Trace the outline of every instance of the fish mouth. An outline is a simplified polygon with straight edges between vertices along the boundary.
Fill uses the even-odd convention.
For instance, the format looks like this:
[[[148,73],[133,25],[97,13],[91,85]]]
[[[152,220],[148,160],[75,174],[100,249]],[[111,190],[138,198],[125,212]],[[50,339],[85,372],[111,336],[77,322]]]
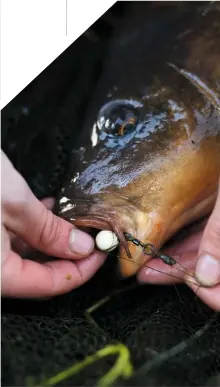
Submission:
[[[128,240],[126,234],[130,234],[134,238],[144,244],[152,244],[156,252],[180,230],[186,226],[191,224],[207,214],[211,213],[217,194],[215,192],[188,210],[177,214],[170,208],[157,208],[153,211],[145,211],[139,208],[127,198],[110,198],[108,194],[108,200],[100,200],[98,204],[90,201],[90,205],[84,213],[80,211],[80,204],[77,208],[79,212],[78,216],[72,209],[65,211],[61,211],[61,216],[78,227],[82,227],[91,228],[99,230],[109,230],[114,232],[118,238],[120,243],[119,248],[119,269],[121,276],[125,278],[135,275],[141,267],[143,267],[153,256],[149,254],[144,254],[143,247]]]
[[[119,240],[119,267],[120,275],[125,278],[135,275],[140,268],[148,261],[152,258],[149,252],[146,256],[143,251],[143,247],[139,244],[134,244],[133,241],[128,239],[128,234],[137,240],[143,243],[149,243],[154,246],[156,251],[160,244],[160,236],[158,232],[158,214],[155,215],[157,219],[153,219],[155,214],[147,214],[133,203],[128,198],[114,197],[114,201],[110,204],[111,201],[108,195],[108,202],[102,201],[97,204],[93,203],[87,210],[85,214],[81,215],[79,207],[78,206],[79,215],[70,210],[65,213],[62,212],[62,216],[72,223],[77,227],[82,227],[100,230],[108,230],[113,231]],[[153,218],[149,221],[150,216]]]
[[[94,213],[89,215],[72,218],[73,224],[78,227],[84,227],[95,228],[101,230],[109,230],[114,232],[118,238],[120,243],[119,250],[120,248],[119,257],[119,270],[122,277],[126,278],[135,275],[139,269],[145,265],[155,254],[160,246],[162,241],[158,227],[159,223],[157,218],[153,228],[148,220],[148,228],[147,225],[147,217],[142,212],[142,227],[135,228],[128,225],[125,228],[125,224],[130,222],[123,221],[117,215],[115,216],[108,214]],[[161,231],[165,230],[164,227],[159,227]],[[148,229],[144,234],[141,230],[145,230]],[[147,242],[146,241],[146,236],[149,235]],[[149,233],[149,227],[151,228]],[[128,237],[131,236],[131,239]]]
[[[72,218],[72,220],[75,226],[80,227],[88,227],[95,228],[101,230],[108,230],[113,231],[119,240],[120,244],[124,249],[127,255],[128,259],[132,259],[132,255],[129,249],[128,242],[125,236],[126,231],[124,229],[118,217],[113,217],[109,215],[98,213],[94,213],[91,215],[82,216],[76,217],[75,217],[74,221]]]

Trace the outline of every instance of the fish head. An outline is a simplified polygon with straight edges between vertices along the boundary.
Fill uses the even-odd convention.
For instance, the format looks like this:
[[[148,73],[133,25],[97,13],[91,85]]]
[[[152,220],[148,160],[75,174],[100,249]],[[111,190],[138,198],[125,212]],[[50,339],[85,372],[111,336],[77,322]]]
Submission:
[[[68,181],[62,191],[59,201],[59,215],[78,226],[84,226],[114,230],[120,241],[120,270],[122,275],[126,277],[134,274],[150,259],[150,255],[144,255],[142,247],[125,240],[125,233],[130,234],[139,241],[152,244],[156,250],[160,249],[166,241],[182,227],[209,213],[213,207],[217,193],[220,164],[220,124],[218,107],[219,99],[218,90],[211,91],[209,84],[214,68],[208,74],[205,67],[201,68],[193,67],[195,60],[190,62],[191,51],[187,50],[189,40],[173,43],[178,34],[174,33],[174,40],[170,39],[171,50],[166,44],[166,49],[155,53],[155,59],[146,55],[146,44],[136,33],[140,27],[140,22],[135,30],[130,29],[117,41],[106,69],[100,82],[100,86],[85,123],[80,141],[83,152],[79,163],[71,165]],[[183,64],[191,63],[191,70],[196,69],[197,73],[182,72],[168,63],[177,59],[177,51]],[[207,56],[212,54],[212,47],[206,44]],[[214,65],[218,70],[220,61],[216,60],[216,47]],[[209,33],[207,40],[213,38]],[[220,51],[218,47],[218,54],[220,60]],[[133,48],[131,57],[131,43]]]
[[[164,104],[160,101],[152,104],[145,97],[141,100],[133,99],[118,99],[110,101],[103,105],[97,115],[97,119],[93,125],[91,141],[78,168],[76,173],[63,191],[60,201],[60,214],[77,225],[113,230],[122,242],[120,248],[120,270],[122,275],[126,277],[136,273],[139,268],[149,260],[149,256],[144,254],[141,247],[125,241],[124,233],[128,233],[145,244],[150,243],[158,250],[170,236],[187,223],[205,214],[211,209],[216,191],[216,179],[220,166],[219,153],[220,149],[219,142],[214,144],[216,136],[204,136],[205,130],[199,130],[192,110],[175,100],[164,98]],[[76,216],[81,207],[76,198],[81,198],[87,213],[82,211],[81,216]],[[210,125],[204,118],[204,126]],[[62,202],[64,196],[67,200]]]

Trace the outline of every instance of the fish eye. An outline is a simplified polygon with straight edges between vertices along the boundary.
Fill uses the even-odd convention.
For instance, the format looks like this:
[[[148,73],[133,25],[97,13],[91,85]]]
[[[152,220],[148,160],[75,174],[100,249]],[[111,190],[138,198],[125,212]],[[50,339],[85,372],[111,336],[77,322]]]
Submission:
[[[104,132],[109,135],[114,136],[120,137],[132,132],[135,129],[138,122],[139,115],[138,114],[137,108],[130,103],[121,101],[119,102],[111,102],[104,106],[101,110],[98,118],[97,125],[100,131]]]

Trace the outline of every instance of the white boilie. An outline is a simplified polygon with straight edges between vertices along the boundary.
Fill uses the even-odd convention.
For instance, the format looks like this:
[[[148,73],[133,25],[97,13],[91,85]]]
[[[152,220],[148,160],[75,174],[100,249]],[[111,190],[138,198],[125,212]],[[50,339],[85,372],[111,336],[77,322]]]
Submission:
[[[103,230],[98,233],[96,237],[96,244],[99,250],[109,252],[113,250],[118,246],[119,242],[119,241],[116,235],[111,231],[107,230]]]

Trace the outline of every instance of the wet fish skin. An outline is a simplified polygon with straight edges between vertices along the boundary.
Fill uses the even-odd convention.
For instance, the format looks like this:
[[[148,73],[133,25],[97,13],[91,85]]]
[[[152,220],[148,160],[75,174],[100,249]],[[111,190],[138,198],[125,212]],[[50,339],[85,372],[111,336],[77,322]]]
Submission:
[[[66,197],[69,201],[59,204],[59,214],[75,224],[103,228],[117,226],[117,230],[129,233],[146,243],[153,243],[158,249],[174,234],[185,225],[207,214],[212,210],[216,197],[220,171],[220,13],[218,5],[214,4],[205,11],[201,6],[185,6],[163,16],[158,10],[148,16],[147,5],[143,2],[131,10],[124,23],[119,34],[114,39],[107,64],[88,113],[80,143],[86,150],[82,161],[75,167],[71,167],[69,180],[63,190],[61,197]],[[133,260],[128,260],[124,244],[122,244],[120,254],[120,271],[125,276],[133,275],[148,259],[137,246],[129,245]],[[84,199],[86,204],[83,210],[76,198]],[[77,213],[86,217],[75,221]]]

